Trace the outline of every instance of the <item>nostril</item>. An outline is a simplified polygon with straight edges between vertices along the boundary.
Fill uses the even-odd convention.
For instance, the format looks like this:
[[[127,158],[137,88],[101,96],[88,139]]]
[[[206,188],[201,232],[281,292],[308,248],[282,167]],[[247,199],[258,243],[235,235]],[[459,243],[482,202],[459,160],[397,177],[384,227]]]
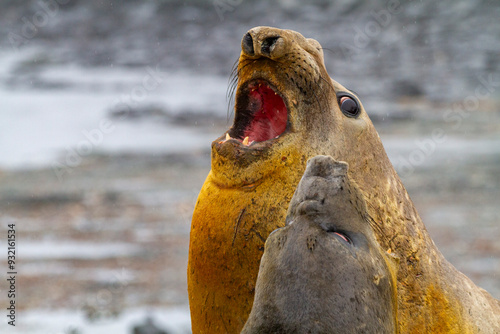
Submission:
[[[262,43],[261,50],[262,54],[269,56],[271,53],[277,40],[281,37],[277,36],[273,36],[275,37],[269,37],[264,39]]]
[[[244,52],[248,55],[253,56],[254,54],[253,39],[250,33],[248,33],[244,35],[242,42],[242,47]]]

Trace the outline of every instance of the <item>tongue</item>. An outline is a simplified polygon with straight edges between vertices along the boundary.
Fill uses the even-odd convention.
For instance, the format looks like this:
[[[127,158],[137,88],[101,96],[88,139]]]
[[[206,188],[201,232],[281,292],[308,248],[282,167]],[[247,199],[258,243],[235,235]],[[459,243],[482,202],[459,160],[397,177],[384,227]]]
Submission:
[[[249,93],[250,105],[255,110],[252,121],[245,131],[244,137],[249,137],[250,142],[254,141],[259,142],[268,140],[277,137],[285,131],[287,123],[287,110],[283,100],[280,96],[273,91],[270,87],[265,84],[258,84]]]

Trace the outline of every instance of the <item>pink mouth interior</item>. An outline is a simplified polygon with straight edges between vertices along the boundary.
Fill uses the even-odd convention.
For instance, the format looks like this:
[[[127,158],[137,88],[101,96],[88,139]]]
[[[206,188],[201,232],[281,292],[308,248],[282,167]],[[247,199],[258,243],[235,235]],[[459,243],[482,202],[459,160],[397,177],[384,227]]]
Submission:
[[[249,91],[248,95],[249,103],[248,107],[252,113],[252,118],[249,124],[244,131],[242,139],[249,136],[249,142],[262,142],[276,137],[282,134],[286,130],[288,114],[286,106],[282,98],[270,87],[264,82],[260,81],[254,83],[249,86]]]

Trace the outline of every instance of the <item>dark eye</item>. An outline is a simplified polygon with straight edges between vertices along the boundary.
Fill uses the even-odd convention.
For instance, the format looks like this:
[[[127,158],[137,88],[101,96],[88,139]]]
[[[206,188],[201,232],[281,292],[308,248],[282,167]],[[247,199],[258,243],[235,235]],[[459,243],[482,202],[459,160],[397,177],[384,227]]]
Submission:
[[[347,116],[350,117],[356,117],[360,114],[360,109],[357,102],[352,98],[349,96],[344,95],[339,97],[339,103],[341,111]]]

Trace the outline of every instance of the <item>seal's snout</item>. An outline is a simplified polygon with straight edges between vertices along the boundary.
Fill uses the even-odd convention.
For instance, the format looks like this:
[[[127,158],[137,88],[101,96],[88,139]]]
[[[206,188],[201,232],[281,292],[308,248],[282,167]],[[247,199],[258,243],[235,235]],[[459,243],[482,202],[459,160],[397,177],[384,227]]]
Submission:
[[[324,205],[331,202],[336,206],[341,205],[346,201],[346,194],[342,190],[347,178],[348,163],[336,161],[330,156],[319,155],[308,160],[306,170],[301,180],[298,185],[290,204],[287,216],[287,224],[296,216],[307,215],[312,216],[325,213]],[[329,227],[324,229],[330,229]]]
[[[296,215],[310,215],[322,213],[324,211],[322,207],[323,205],[322,201],[314,200],[312,200],[308,199],[310,200],[305,200],[298,204],[296,211]]]
[[[281,57],[285,54],[285,39],[280,35],[281,30],[279,29],[266,27],[262,30],[263,26],[249,30],[243,37],[242,42],[242,52],[247,56],[253,58],[266,57],[272,59],[277,59]]]
[[[326,156],[320,155],[310,159],[307,163],[307,167],[304,176],[310,177],[314,176],[326,178],[338,177],[342,177],[346,175],[348,168],[348,164],[344,162],[339,161],[335,161],[331,156]]]

